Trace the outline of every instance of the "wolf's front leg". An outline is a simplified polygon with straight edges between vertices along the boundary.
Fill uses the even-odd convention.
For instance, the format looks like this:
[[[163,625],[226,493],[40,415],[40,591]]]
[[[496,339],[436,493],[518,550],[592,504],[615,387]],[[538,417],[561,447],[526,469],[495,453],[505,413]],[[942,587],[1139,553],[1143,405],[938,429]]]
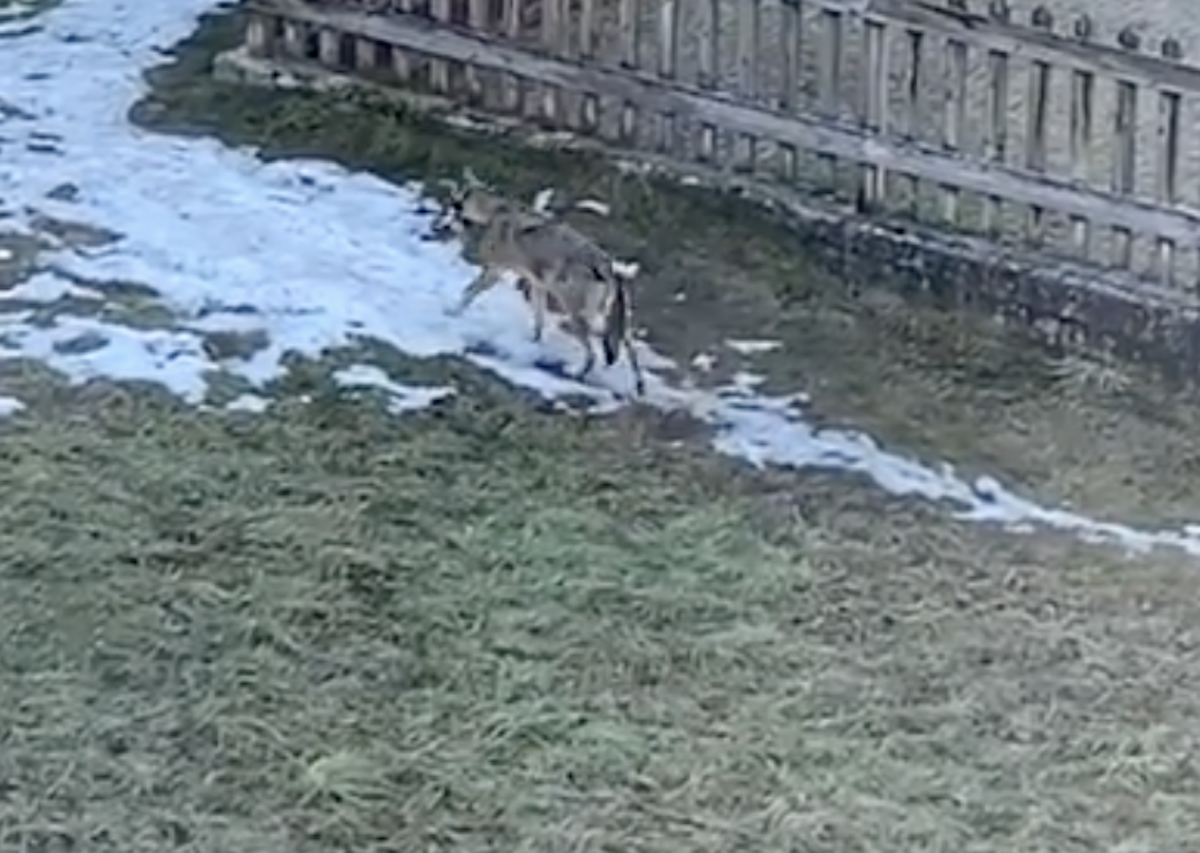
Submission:
[[[641,397],[645,395],[645,381],[644,374],[635,350],[634,339],[627,333],[624,340],[625,348],[635,383],[635,392],[636,396]]]
[[[470,305],[481,295],[499,282],[500,278],[499,272],[486,266],[464,290],[458,304],[449,312],[453,317],[463,314]]]
[[[545,325],[547,306],[547,296],[545,290],[531,283],[528,283],[533,313],[533,323],[532,340],[537,343],[542,339]]]

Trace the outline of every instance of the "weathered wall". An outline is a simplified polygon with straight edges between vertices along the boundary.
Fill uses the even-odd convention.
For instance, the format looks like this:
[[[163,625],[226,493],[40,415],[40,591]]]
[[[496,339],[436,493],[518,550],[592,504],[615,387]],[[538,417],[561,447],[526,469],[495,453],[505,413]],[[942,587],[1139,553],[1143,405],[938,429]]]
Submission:
[[[1041,4],[1052,12],[1054,33],[1072,36],[1081,17],[1089,17],[1091,41],[1116,47],[1120,31],[1130,29],[1140,37],[1142,53],[1159,55],[1164,38],[1173,37],[1200,65],[1200,15],[1187,11],[1186,0],[1138,0],[1135,4],[1084,0],[1010,0],[1010,18],[1014,24],[1028,25]],[[1069,136],[1073,76],[1068,68],[1052,68],[1049,84],[1046,172],[1063,177],[1083,177],[1097,189],[1111,187],[1114,163],[1111,141],[1116,111],[1116,85],[1113,79],[1096,79],[1093,106],[1093,145],[1082,166],[1072,160]],[[886,106],[887,128],[895,134],[913,126],[919,139],[938,146],[943,142],[945,103],[950,78],[945,47],[938,38],[926,38],[922,53],[923,100],[917,122],[910,120],[904,76],[910,62],[908,41],[898,26],[889,40],[890,89]],[[1138,94],[1138,134],[1134,192],[1148,200],[1155,200],[1161,144],[1159,94],[1143,88]],[[968,56],[966,133],[958,145],[967,154],[981,155],[986,145],[984,116],[992,77],[984,50],[972,48]],[[1007,163],[1022,166],[1029,127],[1029,80],[1032,64],[1020,54],[1009,59]],[[761,39],[757,49],[759,95],[771,101],[781,90],[782,50],[780,44],[782,5],[780,0],[762,0]],[[843,19],[842,79],[839,88],[841,112],[846,119],[858,115],[862,102],[862,26],[852,14]],[[1200,208],[1200,144],[1188,144],[1197,135],[1187,128],[1200,128],[1200,92],[1185,98],[1179,168],[1180,202]],[[816,107],[820,45],[827,35],[822,28],[823,12],[813,3],[802,4],[804,39],[799,73],[802,109]],[[682,22],[677,75],[685,81],[695,81],[700,68],[709,2],[678,2]],[[719,45],[720,87],[730,91],[739,90],[739,30],[735,2],[722,2]],[[642,66],[654,70],[659,56],[657,2],[642,2],[640,51]],[[937,188],[921,187],[914,202],[907,181],[891,180],[887,189],[906,208],[914,203],[926,218],[937,218],[939,211]],[[599,49],[610,56],[620,52],[615,3],[600,3],[606,11]],[[1005,237],[1015,242],[1024,238],[1026,211],[1007,206],[1001,213]],[[1065,217],[1050,214],[1045,221],[1049,242],[1062,248],[1071,244],[1071,226]],[[1108,262],[1114,247],[1107,229],[1093,229],[1090,257]],[[971,228],[982,223],[983,201],[967,199],[961,206],[961,226]],[[1144,235],[1135,240],[1135,268],[1149,269],[1156,244]],[[1200,260],[1193,252],[1178,263],[1186,280],[1200,277]],[[989,9],[986,0],[968,0],[967,8],[980,15]],[[855,0],[846,0],[847,11],[863,5]],[[760,148],[769,163],[770,145]]]
[[[1083,15],[1090,16],[1096,27],[1096,40],[1112,42],[1123,28],[1130,27],[1142,37],[1149,51],[1156,52],[1163,38],[1170,36],[1180,41],[1184,47],[1185,55],[1200,60],[1200,17],[1197,13],[1197,5],[1187,0],[1080,0],[1008,0],[1016,20],[1027,20],[1038,5],[1045,5],[1060,20],[1072,20]]]
[[[1175,375],[1193,375],[1200,359],[1196,303],[1192,289],[1136,286],[1127,275],[1106,276],[1099,268],[1060,263],[1043,256],[1003,251],[991,242],[923,229],[919,239],[910,228],[897,230],[804,203],[805,195],[779,185],[747,184],[793,212],[799,234],[858,279],[901,279],[904,289],[916,289],[1008,319],[1064,346],[1089,345],[1153,363]],[[524,71],[561,90],[598,92],[720,124],[721,116],[685,100],[653,99],[637,88],[613,84],[621,75],[580,76],[578,69],[566,64],[556,65],[561,74],[546,72],[547,62],[529,61]],[[373,37],[396,39],[411,51],[422,49],[496,71],[521,68],[521,58],[485,57],[492,49],[443,32],[443,44],[436,42],[437,29],[418,24],[404,39],[397,32]],[[941,36],[936,36],[922,55],[925,111],[915,131],[929,143],[942,141],[941,102],[956,77],[948,72]],[[782,50],[780,37],[782,6],[778,0],[762,3],[762,40],[753,53],[759,60],[759,94],[770,101],[778,97]],[[1066,128],[1070,110],[1071,69],[1057,69],[1051,82],[1049,171],[1063,178],[1071,176]],[[695,82],[705,46],[699,35],[706,27],[710,3],[696,0],[678,5],[683,14],[677,76]],[[861,102],[861,22],[852,16],[843,19],[845,30],[841,100],[843,119],[853,119]],[[1009,163],[1021,162],[1025,127],[1028,60],[1017,51],[1012,56],[1008,103]],[[824,11],[807,3],[800,77],[807,91],[801,109],[814,108],[817,67],[829,41],[822,42]],[[978,154],[983,142],[982,116],[990,75],[982,49],[970,56],[968,105],[973,117],[961,146],[967,155]],[[739,88],[740,37],[735,3],[725,0],[718,6],[726,15],[720,22],[720,88],[736,92]],[[1101,187],[1111,130],[1115,86],[1106,80],[1097,82],[1092,173]],[[1149,188],[1155,184],[1158,93],[1147,89],[1140,99],[1142,127],[1150,138],[1138,157]],[[889,94],[889,121],[898,124],[905,111],[904,80],[908,43],[900,26],[890,48],[895,72]],[[611,0],[598,0],[603,23],[597,51],[611,62],[622,54],[616,10]],[[642,3],[640,64],[649,71],[658,65],[657,23],[651,3]],[[675,149],[656,159],[695,174],[683,151]],[[647,117],[641,148],[652,147],[655,118]],[[1104,22],[1093,21],[1091,40],[1109,41]],[[1055,32],[1070,28],[1073,21],[1059,9]],[[1190,158],[1182,182],[1195,194]],[[1011,222],[1018,231],[1024,211],[1009,210]],[[1187,121],[1194,119],[1196,94],[1189,94]],[[359,23],[348,18],[331,26],[353,30]],[[1027,6],[1014,11],[1016,22],[1033,10]],[[720,183],[735,177],[727,170],[714,178]],[[1153,50],[1157,43],[1146,38],[1143,51]],[[329,28],[329,18],[308,20]],[[755,125],[730,121],[744,130]]]
[[[1091,26],[1091,42],[1113,46],[1124,29],[1138,36],[1141,53],[1161,57],[1164,39],[1174,38],[1183,49],[1184,60],[1200,66],[1200,8],[1183,0],[1137,0],[1130,2],[1083,0],[1009,0],[1013,22],[1028,22],[1038,6],[1043,4],[1054,15],[1054,31],[1059,34],[1072,34],[1076,23],[1086,16]],[[1148,199],[1155,198],[1161,143],[1159,93],[1142,87],[1138,94],[1138,130],[1134,193]],[[1193,207],[1200,206],[1200,146],[1196,132],[1200,127],[1200,91],[1185,96],[1182,107],[1180,161],[1178,179],[1181,203]],[[1115,84],[1112,78],[1097,82],[1094,122],[1097,142],[1085,167],[1090,181],[1102,187],[1110,182],[1113,167],[1112,152],[1108,142],[1113,132],[1115,108]],[[1057,70],[1052,74],[1050,116],[1059,118],[1051,126],[1048,169],[1059,174],[1069,174],[1072,167],[1067,138],[1071,91],[1070,72]],[[1025,90],[1017,86],[1011,110],[1012,126],[1023,134],[1024,124]],[[1143,239],[1138,246],[1143,265],[1152,248],[1151,241]],[[1185,267],[1193,281],[1200,272],[1193,256]]]
[[[1120,275],[1111,276],[1069,263],[1057,264],[1000,250],[983,238],[941,235],[927,230],[893,228],[814,203],[802,195],[738,176],[679,164],[657,155],[634,158],[663,174],[728,192],[772,209],[795,231],[797,247],[849,282],[880,285],[925,304],[963,310],[994,319],[1056,350],[1099,352],[1148,366],[1170,381],[1194,386],[1200,376],[1200,319],[1180,293],[1148,287],[1135,295]],[[213,69],[220,78],[255,85],[336,90],[357,84],[356,79],[282,61],[255,60],[240,50],[220,56]],[[432,99],[391,90],[392,96],[433,116],[452,120],[457,113]],[[512,141],[548,144],[551,136],[531,131],[521,133],[514,122],[497,122],[495,128]],[[604,149],[579,139],[575,145],[594,152]],[[475,131],[487,132],[485,122],[471,122]],[[627,152],[608,151],[623,160],[630,159]],[[555,147],[566,144],[560,139],[552,140]]]

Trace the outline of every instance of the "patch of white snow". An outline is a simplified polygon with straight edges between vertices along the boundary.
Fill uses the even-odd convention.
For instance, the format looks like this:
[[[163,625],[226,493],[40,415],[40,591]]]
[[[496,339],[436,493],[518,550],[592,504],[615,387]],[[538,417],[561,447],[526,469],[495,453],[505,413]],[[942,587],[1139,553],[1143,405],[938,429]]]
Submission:
[[[43,16],[35,30],[5,38],[0,91],[24,116],[7,120],[0,162],[0,198],[14,211],[38,204],[48,216],[81,221],[123,236],[92,256],[61,249],[48,258],[73,278],[144,282],[156,288],[180,321],[175,330],[140,331],[93,319],[63,317],[51,328],[31,328],[20,311],[0,315],[0,358],[32,355],[77,381],[100,376],[159,381],[187,400],[200,401],[207,390],[205,372],[217,369],[201,345],[201,332],[259,329],[267,333],[270,345],[230,368],[256,388],[277,377],[287,351],[311,355],[369,336],[414,356],[459,355],[547,398],[582,394],[603,411],[623,406],[632,384],[625,363],[597,370],[595,385],[575,381],[561,365],[578,366],[577,344],[552,326],[541,344],[531,342],[528,310],[513,288],[498,288],[461,317],[447,313],[476,270],[464,260],[459,244],[423,241],[433,216],[417,185],[395,186],[367,174],[312,160],[262,162],[252,151],[231,149],[216,140],[159,136],[133,127],[127,119],[128,108],[144,92],[143,69],[162,60],[156,50],[185,38],[214,0],[73,0]],[[1040,523],[1139,548],[1168,543],[1200,556],[1200,530],[1144,531],[1034,504],[985,479],[967,483],[947,465],[927,464],[887,451],[866,434],[816,429],[804,422],[795,397],[773,398],[746,385],[714,391],[675,387],[651,373],[647,401],[656,407],[692,411],[716,427],[716,448],[758,463],[860,471],[891,492],[954,502],[961,517],[1019,526]],[[387,389],[402,410],[427,405],[451,389],[408,389],[380,374],[371,384]],[[80,295],[43,277],[28,285],[41,301],[55,293]],[[47,199],[46,194],[67,182],[79,190],[70,202]],[[670,364],[639,342],[647,366]],[[55,139],[54,154],[26,142]],[[72,347],[86,333],[90,346]]]

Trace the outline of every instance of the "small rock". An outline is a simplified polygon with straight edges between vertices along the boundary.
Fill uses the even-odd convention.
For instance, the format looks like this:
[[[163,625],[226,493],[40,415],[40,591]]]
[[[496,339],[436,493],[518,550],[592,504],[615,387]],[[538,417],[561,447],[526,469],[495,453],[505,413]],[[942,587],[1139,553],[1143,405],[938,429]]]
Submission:
[[[29,121],[37,118],[34,115],[9,102],[0,99],[0,121],[3,121],[12,119]]]
[[[216,363],[232,359],[246,360],[250,358],[256,353],[268,347],[270,342],[267,332],[261,329],[254,329],[243,331],[216,331],[205,334],[202,343],[202,347],[206,355]]]
[[[70,203],[76,202],[78,200],[80,193],[79,187],[71,183],[64,183],[55,187],[46,193],[46,197],[53,200]]]
[[[120,239],[121,235],[103,227],[51,217],[34,210],[30,225],[35,230],[52,236],[65,243],[72,248],[98,248],[115,242]]]
[[[101,349],[108,345],[108,338],[99,332],[89,331],[83,333],[76,337],[67,340],[55,342],[53,346],[55,353],[62,355],[81,355]]]

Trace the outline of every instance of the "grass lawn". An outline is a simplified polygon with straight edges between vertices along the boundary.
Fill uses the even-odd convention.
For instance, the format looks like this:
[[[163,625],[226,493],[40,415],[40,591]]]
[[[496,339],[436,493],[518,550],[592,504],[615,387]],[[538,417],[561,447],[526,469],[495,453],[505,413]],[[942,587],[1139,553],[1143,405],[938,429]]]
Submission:
[[[313,364],[305,372],[312,403],[284,402],[269,416],[198,413],[152,392],[100,384],[48,394],[2,430],[6,488],[0,494],[0,681],[2,722],[0,844],[11,849],[318,851],[324,850],[1005,851],[1186,850],[1200,828],[1194,721],[1200,713],[1194,567],[1129,561],[1054,539],[987,534],[837,478],[748,475],[698,449],[664,447],[645,418],[566,422],[455,366],[413,365],[413,375],[454,374],[470,393],[436,410],[396,419],[373,402],[338,394]]]
[[[1048,534],[1017,536],[953,523],[943,509],[890,498],[850,476],[744,470],[654,414],[633,408],[608,419],[553,414],[463,363],[387,357],[393,380],[422,385],[454,383],[459,393],[427,411],[394,417],[375,399],[336,389],[329,373],[349,356],[334,352],[320,362],[296,362],[266,415],[190,409],[151,388],[98,382],[70,389],[35,365],[0,360],[0,381],[29,406],[0,424],[0,728],[0,850],[238,853],[497,851],[1076,853],[1191,850],[1200,834],[1196,720],[1200,718],[1200,572],[1173,553],[1134,558]],[[393,117],[375,128],[314,99],[218,88],[205,77],[209,57],[231,37],[228,19],[211,19],[136,114],[155,127],[208,132],[285,151],[383,159],[393,175],[453,172],[482,147]],[[757,292],[744,272],[721,297],[761,312],[768,299],[808,307],[791,318],[823,348],[836,336],[825,323],[840,304],[816,292],[827,278],[790,257],[778,233],[751,222],[757,242],[689,269],[701,294],[727,269],[774,270]],[[1131,504],[1155,479],[1122,455],[1104,472],[1027,444],[1021,465],[1080,478],[1082,495],[1103,495],[1102,477],[1125,489],[1115,503]],[[640,250],[636,217],[693,216],[718,230],[736,216],[663,194],[631,195],[613,240]],[[873,357],[937,365],[938,354],[916,347],[928,326],[842,326],[842,334],[883,335]],[[562,163],[493,146],[485,168],[537,190]],[[1026,355],[1035,390],[997,390],[1031,418],[1057,385]],[[1053,409],[1056,424],[1096,423],[1115,403],[1078,395],[1079,407]],[[675,284],[672,259],[697,257],[687,245],[655,244],[650,280]],[[875,426],[900,423],[860,404],[847,391],[835,405]],[[570,161],[577,187],[605,184],[600,164]],[[968,380],[929,368],[912,382],[959,381],[941,400],[964,394]],[[847,388],[860,363],[828,370],[829,388]],[[962,368],[984,375],[990,348]]]

